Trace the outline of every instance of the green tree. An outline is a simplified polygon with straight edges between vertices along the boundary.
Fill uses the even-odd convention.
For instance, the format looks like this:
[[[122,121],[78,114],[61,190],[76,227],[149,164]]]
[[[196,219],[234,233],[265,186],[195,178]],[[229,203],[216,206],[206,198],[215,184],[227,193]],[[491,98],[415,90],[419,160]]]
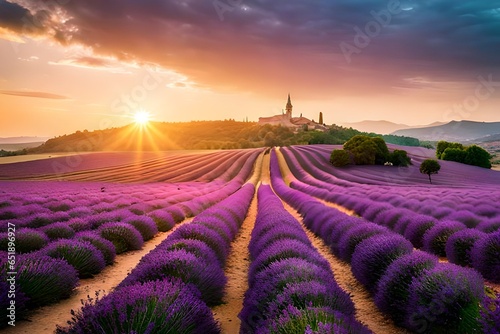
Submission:
[[[348,165],[350,162],[350,157],[348,152],[344,150],[333,150],[330,157],[330,162],[333,166],[338,167],[342,167]]]
[[[465,150],[459,148],[455,148],[447,147],[441,155],[441,159],[444,160],[449,161],[453,161],[457,162],[464,163],[467,154]]]
[[[408,156],[406,151],[404,150],[394,150],[389,156],[389,161],[395,166],[406,167],[410,165],[411,164],[411,160]]]
[[[481,167],[486,168],[491,168],[491,161],[490,163],[491,156],[487,151],[480,147],[476,145],[472,145],[472,146],[467,147],[465,151],[465,157],[464,162],[467,164]]]
[[[357,135],[348,140],[344,145],[344,149],[352,153],[354,160],[355,164],[360,165],[366,165],[383,164],[387,161],[389,154],[387,146],[382,138],[378,137],[372,137],[364,135]]]
[[[437,174],[439,171],[441,167],[438,161],[433,159],[426,159],[421,163],[419,171],[423,174],[427,174],[429,178],[430,183],[432,184],[431,175],[433,174]]]
[[[440,141],[437,143],[436,150],[436,156],[438,159],[442,159],[442,155],[447,148],[454,148],[463,150],[464,148],[464,146],[463,145],[459,143],[455,143],[444,141]]]
[[[389,151],[387,146],[383,138],[379,137],[373,137],[375,138],[371,138],[371,141],[376,144],[377,148],[377,150],[375,158],[375,164],[382,165],[388,160],[389,156]]]

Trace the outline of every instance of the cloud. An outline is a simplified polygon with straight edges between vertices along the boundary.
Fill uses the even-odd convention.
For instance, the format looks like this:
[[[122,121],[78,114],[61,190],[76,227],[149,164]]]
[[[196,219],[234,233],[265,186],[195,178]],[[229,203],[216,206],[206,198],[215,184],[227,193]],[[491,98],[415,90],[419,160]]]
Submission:
[[[68,97],[61,95],[44,92],[32,91],[14,91],[0,90],[0,94],[13,96],[26,97],[40,98],[62,100],[69,99]]]
[[[18,0],[16,4],[0,0],[0,12],[5,8],[13,15],[0,15],[0,26],[23,33],[22,19],[36,23],[28,33],[43,34],[64,44],[75,43],[92,49],[95,57],[75,59],[66,63],[103,69],[111,66],[102,57],[112,57],[124,62],[153,63],[187,76],[191,81],[223,90],[252,91],[275,96],[289,91],[301,93],[303,98],[344,94],[357,95],[382,92],[408,84],[405,78],[424,77],[433,82],[472,81],[480,74],[500,72],[500,34],[500,0],[487,1],[423,0],[341,0],[281,1],[243,0],[240,5],[232,5],[224,0],[219,1],[228,5],[222,9],[215,9],[214,1],[176,0],[150,0],[138,2],[134,0],[80,1],[49,2],[53,6],[44,6],[42,2],[31,0]],[[351,55],[352,61],[349,65],[340,47],[341,42],[353,45],[359,51]],[[366,35],[364,47],[356,46],[356,37],[359,31]],[[397,4],[397,10],[387,18],[387,13],[391,4]]]

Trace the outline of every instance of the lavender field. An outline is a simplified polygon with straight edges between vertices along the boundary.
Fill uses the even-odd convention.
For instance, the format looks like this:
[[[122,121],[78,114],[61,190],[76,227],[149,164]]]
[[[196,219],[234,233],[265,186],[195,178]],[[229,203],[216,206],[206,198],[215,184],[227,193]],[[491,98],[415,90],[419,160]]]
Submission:
[[[418,169],[418,164],[435,153],[429,149],[405,147],[414,163],[410,167],[368,166],[333,167],[328,161],[333,145],[315,145],[260,149],[155,153],[93,153],[77,156],[0,165],[0,239],[1,333],[400,333],[500,333],[500,172],[444,161],[440,173],[434,176],[432,185]]]

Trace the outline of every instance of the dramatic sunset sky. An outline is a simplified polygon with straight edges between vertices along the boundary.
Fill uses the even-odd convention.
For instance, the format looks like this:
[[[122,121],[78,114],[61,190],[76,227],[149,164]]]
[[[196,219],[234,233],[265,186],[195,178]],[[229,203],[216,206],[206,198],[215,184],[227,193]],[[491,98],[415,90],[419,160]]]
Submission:
[[[0,0],[0,137],[17,136],[54,136],[85,129],[91,130],[124,125],[132,121],[131,116],[140,110],[150,112],[156,121],[179,121],[229,119],[257,121],[259,116],[278,114],[285,106],[287,94],[291,93],[294,112],[316,120],[321,110],[326,124],[382,119],[413,125],[464,119],[484,121],[500,121],[500,1],[416,0],[134,0]]]

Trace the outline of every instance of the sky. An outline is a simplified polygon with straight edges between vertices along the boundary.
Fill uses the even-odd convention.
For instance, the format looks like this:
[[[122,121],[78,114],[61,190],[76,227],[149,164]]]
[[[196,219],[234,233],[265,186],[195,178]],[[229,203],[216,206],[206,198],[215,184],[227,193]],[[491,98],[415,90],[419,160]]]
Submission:
[[[151,114],[153,120],[171,122],[229,119],[257,121],[258,117],[280,114],[290,92],[295,114],[317,120],[321,111],[327,124],[373,120],[384,120],[411,125],[418,125],[455,120],[500,121],[500,1],[412,0],[145,0],[43,0],[0,0],[0,137],[19,136],[55,136],[86,129],[93,130],[122,126],[133,121],[133,115],[142,110]]]

